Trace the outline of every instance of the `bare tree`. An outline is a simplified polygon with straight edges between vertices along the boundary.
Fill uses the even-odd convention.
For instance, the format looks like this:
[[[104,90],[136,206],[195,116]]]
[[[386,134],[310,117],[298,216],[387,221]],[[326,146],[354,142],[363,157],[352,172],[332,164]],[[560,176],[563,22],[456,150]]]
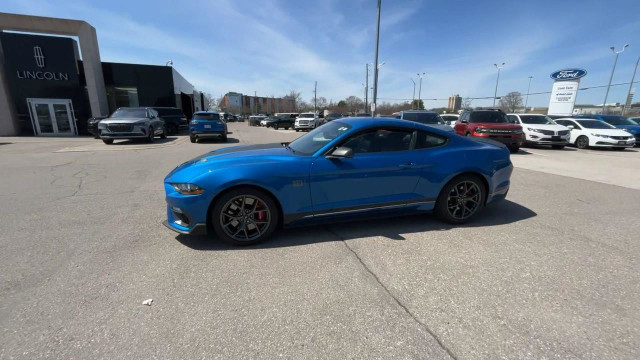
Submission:
[[[513,113],[519,108],[523,105],[522,94],[519,92],[511,92],[503,96],[500,100],[500,106],[504,111]]]
[[[217,104],[216,98],[210,93],[206,93],[204,94],[205,100],[205,105],[207,110],[212,110],[216,108]]]
[[[467,109],[471,108],[471,106],[473,99],[469,98],[463,98],[461,102],[461,108],[463,109]]]
[[[364,106],[364,102],[359,98],[355,96],[349,96],[349,97],[345,99],[346,109],[349,112],[353,113],[357,113]]]
[[[327,107],[328,105],[328,103],[325,97],[317,97],[316,101],[318,110],[321,110]],[[309,102],[313,103],[313,99]]]

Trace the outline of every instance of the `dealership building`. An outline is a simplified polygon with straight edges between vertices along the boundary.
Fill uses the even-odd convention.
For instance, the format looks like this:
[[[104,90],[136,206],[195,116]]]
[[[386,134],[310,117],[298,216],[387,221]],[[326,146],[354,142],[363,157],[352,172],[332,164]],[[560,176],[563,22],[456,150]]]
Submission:
[[[0,13],[0,136],[32,135],[39,136],[71,136],[86,133],[87,120],[92,117],[105,117],[119,107],[136,106],[179,107],[189,119],[194,111],[203,110],[206,103],[204,95],[197,90],[171,66],[147,65],[101,62],[95,28],[84,21]]]

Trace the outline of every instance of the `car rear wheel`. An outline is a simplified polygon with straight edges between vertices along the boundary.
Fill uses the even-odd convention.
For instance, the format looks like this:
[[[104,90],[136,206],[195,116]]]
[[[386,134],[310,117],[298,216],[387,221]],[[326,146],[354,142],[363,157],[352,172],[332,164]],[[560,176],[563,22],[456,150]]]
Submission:
[[[478,176],[469,174],[471,175],[462,175],[455,178],[448,182],[443,188],[438,198],[434,209],[437,216],[443,221],[454,224],[461,224],[467,222],[472,218],[483,208],[486,197],[486,190],[484,184]]]
[[[577,148],[581,149],[585,149],[589,147],[589,140],[587,136],[581,135],[583,136],[578,137],[576,140],[575,144]]]
[[[249,245],[258,243],[267,239],[277,227],[279,219],[279,213],[275,202],[269,194],[253,188],[238,188],[224,194],[217,200],[212,209],[210,222],[217,236],[224,241],[236,245]]]
[[[227,142],[228,136],[227,138],[227,134],[226,132],[222,135],[221,139],[223,142]]]
[[[108,145],[113,144],[114,140],[112,139],[102,139],[103,142]]]

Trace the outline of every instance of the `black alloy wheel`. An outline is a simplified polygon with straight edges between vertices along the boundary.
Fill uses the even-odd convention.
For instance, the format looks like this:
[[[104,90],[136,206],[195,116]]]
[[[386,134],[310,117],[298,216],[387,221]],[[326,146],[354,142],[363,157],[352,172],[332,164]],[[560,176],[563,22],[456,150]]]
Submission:
[[[268,194],[256,189],[250,188],[238,188],[227,193],[217,200],[211,212],[211,224],[217,236],[221,239],[235,245],[251,245],[266,240],[272,232],[276,229],[279,219],[279,215],[277,207],[273,199]]]
[[[437,200],[435,208],[435,213],[443,220],[450,223],[457,224],[465,223],[475,216],[484,205],[486,197],[486,190],[482,181],[475,175],[463,175],[455,178],[445,185]]]
[[[581,135],[583,136],[578,137],[576,140],[575,144],[577,148],[581,149],[585,149],[589,147],[589,140],[587,136]]]

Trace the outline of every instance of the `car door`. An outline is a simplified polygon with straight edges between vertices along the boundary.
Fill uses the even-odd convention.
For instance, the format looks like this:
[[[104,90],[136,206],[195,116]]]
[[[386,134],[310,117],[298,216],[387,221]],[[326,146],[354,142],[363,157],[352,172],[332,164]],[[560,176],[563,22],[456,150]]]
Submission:
[[[415,197],[414,190],[418,180],[419,170],[411,164],[410,150],[413,134],[413,128],[399,128],[377,127],[356,134],[345,140],[340,146],[351,148],[354,153],[352,158],[329,158],[325,156],[318,156],[312,163],[310,178],[310,185],[314,214],[318,215],[327,213],[356,210],[403,204]]]
[[[467,131],[469,118],[469,112],[464,112],[454,126],[455,131],[458,135],[465,136]]]

